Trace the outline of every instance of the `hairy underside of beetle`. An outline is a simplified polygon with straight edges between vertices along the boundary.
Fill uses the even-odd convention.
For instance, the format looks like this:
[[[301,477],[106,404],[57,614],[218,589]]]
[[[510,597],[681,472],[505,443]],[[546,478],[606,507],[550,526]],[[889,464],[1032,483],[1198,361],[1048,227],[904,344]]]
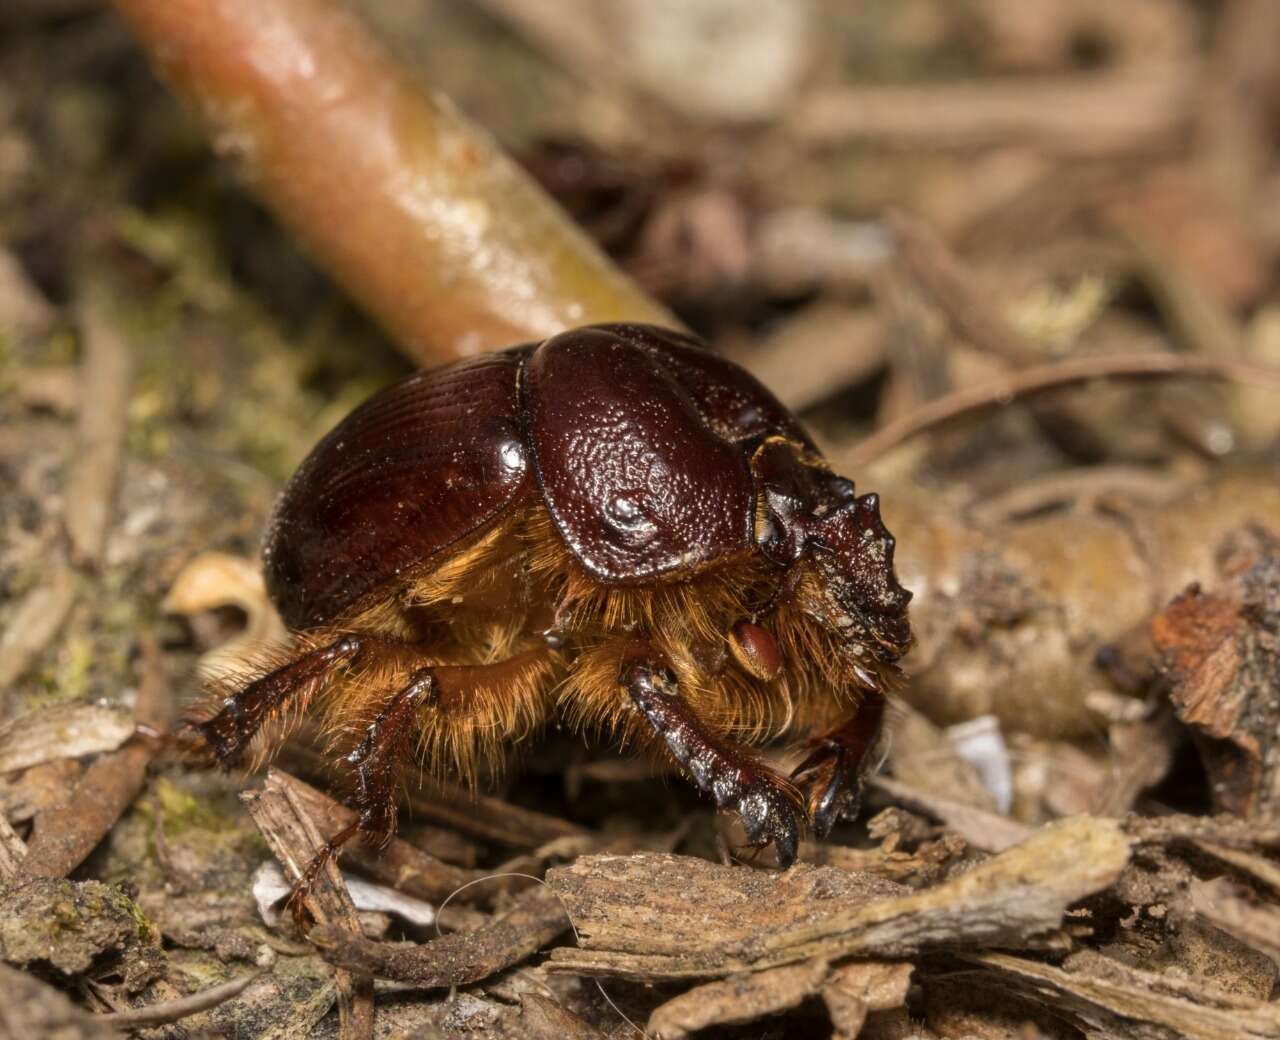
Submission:
[[[856,707],[870,677],[881,690],[892,685],[897,671],[890,665],[851,666],[847,650],[818,622],[819,576],[803,572],[787,597],[777,598],[783,571],[751,552],[680,580],[632,586],[602,586],[573,561],[543,508],[532,507],[511,514],[437,560],[431,561],[321,627],[295,634],[294,646],[264,648],[215,681],[211,697],[190,717],[204,723],[262,677],[357,633],[361,649],[299,684],[260,712],[250,746],[234,746],[238,735],[205,732],[215,753],[224,761],[249,757],[255,766],[274,753],[305,712],[318,718],[330,753],[349,757],[393,698],[422,668],[430,666],[438,685],[434,697],[416,707],[395,764],[473,785],[505,764],[552,718],[618,746],[658,750],[663,742],[619,681],[628,658],[655,653],[671,663],[687,706],[701,720],[734,743],[752,744],[827,727]],[[734,657],[729,634],[736,621],[756,616],[776,641],[784,665],[776,678],[753,677]]]
[[[820,576],[807,560],[794,575],[750,551],[678,580],[630,586],[600,584],[571,557],[543,508],[520,508],[322,625],[296,634],[293,647],[268,648],[216,682],[212,698],[189,716],[189,731],[198,732],[223,765],[271,757],[305,712],[318,717],[331,756],[342,756],[360,819],[332,838],[298,887],[303,892],[325,859],[358,833],[385,843],[396,828],[397,793],[413,771],[474,784],[500,770],[551,719],[604,736],[617,746],[664,751],[722,806],[738,811],[751,843],[774,842],[783,866],[794,860],[800,819],[825,834],[874,754],[886,691],[897,676],[896,667],[857,647],[816,619],[830,612]],[[756,761],[744,748],[789,733],[810,734],[815,749],[797,771],[811,774],[808,794]],[[735,646],[732,633],[745,618],[760,629],[778,666],[760,674]]]

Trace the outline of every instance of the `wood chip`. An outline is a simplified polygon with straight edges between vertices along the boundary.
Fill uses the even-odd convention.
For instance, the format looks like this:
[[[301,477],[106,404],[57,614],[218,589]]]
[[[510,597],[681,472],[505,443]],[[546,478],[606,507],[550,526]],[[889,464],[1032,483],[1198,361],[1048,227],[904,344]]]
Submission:
[[[1280,760],[1268,752],[1280,727],[1280,651],[1280,549],[1270,550],[1224,588],[1210,595],[1193,586],[1152,620],[1151,633],[1178,717],[1195,730],[1216,809],[1244,817],[1269,818],[1280,809]]]
[[[1220,878],[1212,881],[1197,881],[1192,883],[1189,893],[1191,908],[1202,918],[1246,945],[1266,955],[1280,967],[1280,907],[1260,902],[1250,896],[1247,890],[1233,884],[1228,880]]]
[[[406,796],[405,808],[413,819],[430,821],[485,840],[498,842],[518,848],[537,848],[563,837],[589,837],[592,831],[558,817],[514,805],[501,798],[472,791],[449,783],[426,781],[421,788],[411,787]],[[308,777],[334,777],[332,762],[301,744],[305,741],[320,746],[321,740],[316,727],[304,720],[298,731],[299,739],[286,747],[283,756]]]
[[[26,595],[14,610],[9,624],[0,638],[0,691],[7,697],[7,688],[29,669],[37,656],[61,628],[76,601],[75,579],[69,567],[55,557],[45,571],[45,580]]]
[[[828,976],[829,966],[824,959],[814,960],[736,976],[695,987],[661,1005],[652,1013],[648,1022],[648,1031],[664,1040],[682,1040],[692,1032],[714,1025],[732,1025],[745,1023],[798,1006],[804,1000],[818,992]]]
[[[586,1022],[550,998],[532,993],[525,993],[520,996],[521,1013],[520,1024],[529,1040],[603,1040],[604,1035]]]
[[[990,968],[993,974],[985,984],[1010,986],[1034,1000],[1042,1002],[1057,1015],[1070,1015],[1081,1030],[1119,1040],[1272,1040],[1280,1035],[1280,1005],[1236,997],[1202,986],[1198,980],[1183,980],[1134,968],[1095,954],[1081,958],[1082,969],[1070,971],[1004,954],[974,954],[965,958]]]
[[[929,949],[1026,946],[1058,927],[1068,906],[1113,884],[1128,861],[1131,841],[1114,821],[1079,816],[1044,826],[1023,843],[932,889],[906,895],[889,882],[821,867],[798,866],[780,875],[666,855],[592,856],[549,872],[547,881],[564,896],[579,932],[580,948],[556,948],[547,964],[551,969],[648,981],[720,976],[794,963],[816,957],[903,957]]]
[[[135,728],[134,720],[126,710],[96,704],[58,704],[26,714],[0,727],[0,773],[7,773],[47,762],[116,750],[133,735]]]
[[[12,880],[22,873],[22,864],[27,854],[27,846],[2,813],[0,815],[0,882]]]
[[[296,883],[325,843],[299,794],[297,781],[276,770],[270,770],[261,791],[248,792],[241,796],[251,816],[291,882]],[[318,928],[327,926],[345,934],[358,935],[360,927],[354,905],[346,889],[335,861],[331,858],[314,881],[306,898],[307,906]],[[336,975],[342,1040],[367,1040],[372,1037],[374,1021],[372,979],[366,975],[340,970]]]
[[[365,874],[395,889],[423,899],[437,901],[448,897],[473,880],[488,876],[485,872],[460,868],[443,862],[400,839],[394,839],[382,851],[354,841],[343,849],[344,861],[354,864]],[[357,813],[313,787],[277,769],[275,774],[289,784],[290,789],[325,836],[336,833],[357,819]],[[457,898],[467,901],[488,898],[503,890],[503,885],[494,888],[478,886],[458,894]]]
[[[1031,828],[1006,816],[910,787],[888,777],[875,777],[870,782],[871,786],[887,795],[891,799],[912,809],[923,812],[939,820],[975,848],[991,852],[1002,852],[1026,840],[1034,832]]]
[[[857,962],[837,968],[831,972],[822,990],[822,997],[830,1015],[835,1032],[833,1040],[851,1040],[859,1035],[869,1012],[888,1010],[902,1006],[905,1002],[914,968],[909,963]]]

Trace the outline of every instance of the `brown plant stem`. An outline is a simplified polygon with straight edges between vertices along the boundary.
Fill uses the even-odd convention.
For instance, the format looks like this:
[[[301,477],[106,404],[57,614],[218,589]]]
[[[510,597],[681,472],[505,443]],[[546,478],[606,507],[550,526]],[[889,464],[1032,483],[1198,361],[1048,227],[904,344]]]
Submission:
[[[205,120],[218,153],[238,163],[245,181],[329,273],[420,363],[435,363],[505,346],[585,323],[624,319],[672,324],[674,319],[627,280],[487,135],[464,119],[444,97],[421,88],[349,10],[334,0],[116,0],[116,5],[167,81]]]

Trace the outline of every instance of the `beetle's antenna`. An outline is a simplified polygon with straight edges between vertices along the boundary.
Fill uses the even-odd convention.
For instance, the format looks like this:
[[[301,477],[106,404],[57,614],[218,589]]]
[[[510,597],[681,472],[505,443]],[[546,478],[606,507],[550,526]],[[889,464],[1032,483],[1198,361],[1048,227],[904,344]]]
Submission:
[[[487,881],[506,878],[520,878],[530,880],[549,888],[564,912],[576,942],[580,940],[578,929],[563,897],[548,885],[545,880],[534,875],[520,872],[499,872],[473,879],[454,889],[437,907],[435,925],[438,937],[444,937],[438,917],[454,897],[473,886]],[[626,1023],[632,1027],[643,1040],[649,1040],[649,1035],[620,1008],[607,993],[598,978],[592,979],[604,1000]]]

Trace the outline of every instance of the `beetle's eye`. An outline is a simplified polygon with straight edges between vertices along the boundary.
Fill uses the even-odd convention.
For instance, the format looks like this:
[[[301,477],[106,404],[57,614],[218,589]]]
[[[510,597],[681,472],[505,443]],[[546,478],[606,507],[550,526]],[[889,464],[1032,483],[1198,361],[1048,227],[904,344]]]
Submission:
[[[649,540],[656,532],[656,527],[636,500],[624,495],[618,495],[611,500],[605,510],[604,518],[609,527],[622,536],[631,544],[641,544]]]

